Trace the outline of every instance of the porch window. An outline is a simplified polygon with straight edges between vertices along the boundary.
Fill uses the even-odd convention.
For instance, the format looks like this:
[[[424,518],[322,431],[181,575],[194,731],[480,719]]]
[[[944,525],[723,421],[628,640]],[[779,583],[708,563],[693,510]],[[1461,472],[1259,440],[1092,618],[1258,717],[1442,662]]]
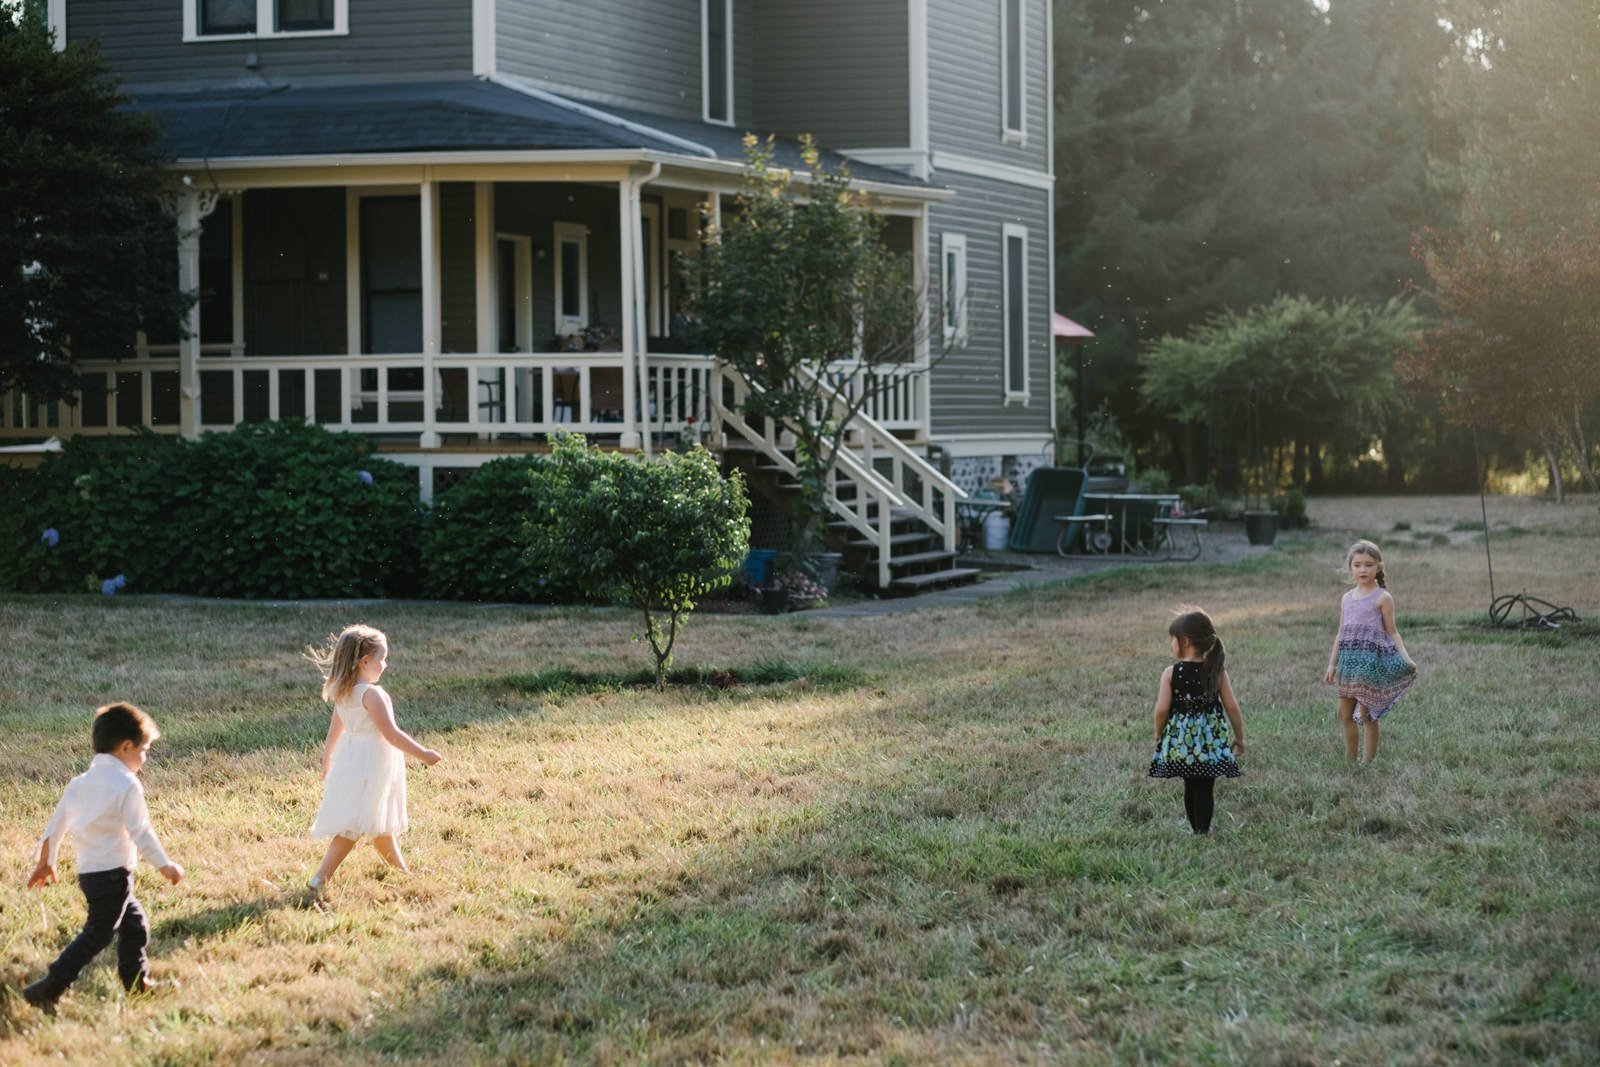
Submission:
[[[733,0],[702,0],[702,61],[703,111],[705,122],[731,125],[733,120]]]
[[[941,296],[943,335],[946,345],[965,345],[967,337],[967,242],[965,234],[944,234],[941,239],[943,253],[942,286]]]
[[[360,268],[363,321],[362,351],[366,353],[419,353],[422,349],[422,303],[420,201],[418,197],[363,197],[360,210],[361,256]]]
[[[1023,0],[1001,0],[1001,91],[1004,140],[1021,142],[1025,134],[1024,101],[1025,84],[1024,17]]]
[[[235,38],[310,35],[346,35],[348,31],[348,0],[185,0],[183,40],[200,41]]]
[[[1027,393],[1028,313],[1027,230],[1021,226],[1006,223],[1003,232],[1003,304],[1004,387],[1007,398],[1025,398]]]
[[[570,223],[555,223],[554,228],[554,243],[556,251],[555,289],[556,333],[565,336],[579,331],[589,322],[587,246],[588,228],[580,224]]]

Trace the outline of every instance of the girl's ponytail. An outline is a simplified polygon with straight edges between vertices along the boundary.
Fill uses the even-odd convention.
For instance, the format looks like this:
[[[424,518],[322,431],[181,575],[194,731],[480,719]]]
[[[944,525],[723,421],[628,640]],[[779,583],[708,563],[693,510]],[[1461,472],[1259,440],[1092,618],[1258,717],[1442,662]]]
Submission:
[[[1225,649],[1211,619],[1203,610],[1191,609],[1178,615],[1169,626],[1169,634],[1186,642],[1202,655],[1203,683],[1208,694],[1215,694],[1220,686],[1225,664]]]

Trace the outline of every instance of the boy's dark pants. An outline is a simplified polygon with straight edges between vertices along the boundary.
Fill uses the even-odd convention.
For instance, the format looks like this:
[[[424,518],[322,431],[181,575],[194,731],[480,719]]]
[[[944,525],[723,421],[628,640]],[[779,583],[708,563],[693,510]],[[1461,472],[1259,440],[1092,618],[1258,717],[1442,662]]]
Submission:
[[[149,939],[146,916],[134,895],[134,872],[124,867],[78,875],[79,885],[87,900],[88,912],[82,931],[67,947],[50,967],[47,977],[55,996],[65,991],[89,962],[115,939],[118,947],[118,974],[125,988],[134,989],[144,976],[146,965],[145,949]]]

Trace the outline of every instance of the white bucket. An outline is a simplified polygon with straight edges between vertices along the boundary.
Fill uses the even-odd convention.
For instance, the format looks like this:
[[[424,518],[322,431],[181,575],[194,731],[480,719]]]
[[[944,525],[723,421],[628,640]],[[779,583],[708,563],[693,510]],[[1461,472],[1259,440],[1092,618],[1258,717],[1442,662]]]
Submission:
[[[989,551],[1003,551],[1007,548],[1011,524],[1009,517],[999,511],[992,511],[983,522],[984,542],[984,548]]]

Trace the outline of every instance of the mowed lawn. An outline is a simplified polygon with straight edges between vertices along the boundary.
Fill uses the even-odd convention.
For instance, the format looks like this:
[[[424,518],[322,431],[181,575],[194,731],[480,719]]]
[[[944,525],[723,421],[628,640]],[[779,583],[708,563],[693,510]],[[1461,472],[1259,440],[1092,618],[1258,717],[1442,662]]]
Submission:
[[[1238,565],[1140,565],[977,602],[875,618],[696,616],[679,644],[678,666],[732,672],[660,693],[625,682],[648,662],[627,612],[421,605],[271,606],[90,598],[9,598],[0,610],[0,1062],[199,1063],[710,1063],[1593,1063],[1600,1053],[1600,515],[1594,505],[1491,499],[1497,592],[1526,591],[1577,610],[1587,625],[1552,634],[1490,633],[1480,626],[1489,598],[1476,497],[1312,501],[1315,526]],[[189,877],[174,889],[144,866],[138,884],[153,921],[153,971],[180,986],[128,1003],[103,957],[47,1020],[16,995],[74,934],[83,914],[68,857],[62,886],[25,891],[33,845],[66,781],[88,762],[88,711],[113,698],[149,709],[165,731],[143,775],[157,829]],[[338,873],[327,908],[303,908],[299,890],[322,852],[306,832],[319,799],[319,747],[328,716],[301,648],[353,620],[381,626],[392,638],[388,685],[403,725],[446,755],[436,768],[410,768],[410,876],[393,876],[365,846]],[[1216,832],[1207,840],[1188,834],[1177,783],[1147,780],[1152,704],[1174,607],[1205,606],[1222,630],[1249,737],[1244,778],[1218,785]],[[1322,673],[1335,628],[1344,547],[1358,534],[1379,540],[1420,682],[1386,722],[1379,766],[1347,768]]]

